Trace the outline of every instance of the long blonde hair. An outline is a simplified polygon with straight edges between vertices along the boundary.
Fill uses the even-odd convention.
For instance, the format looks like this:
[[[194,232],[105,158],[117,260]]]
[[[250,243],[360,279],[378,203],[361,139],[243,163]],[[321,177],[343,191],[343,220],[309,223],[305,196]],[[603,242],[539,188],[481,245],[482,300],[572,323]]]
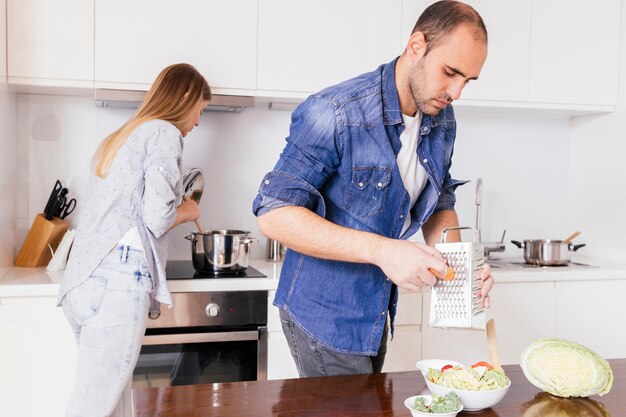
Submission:
[[[210,100],[211,96],[210,88],[206,80],[192,65],[182,63],[168,66],[159,74],[138,110],[131,119],[114,132],[105,138],[101,143],[93,158],[93,169],[95,174],[102,178],[107,176],[111,165],[118,151],[135,128],[144,122],[156,119],[168,121],[182,131],[182,127],[194,114],[200,102]]]

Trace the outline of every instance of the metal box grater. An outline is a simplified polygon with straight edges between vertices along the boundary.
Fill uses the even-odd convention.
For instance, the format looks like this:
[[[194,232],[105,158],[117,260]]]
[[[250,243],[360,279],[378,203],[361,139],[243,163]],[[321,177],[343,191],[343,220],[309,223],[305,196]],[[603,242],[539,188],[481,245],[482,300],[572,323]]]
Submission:
[[[480,299],[480,290],[478,286],[481,279],[479,274],[484,262],[484,249],[477,241],[477,233],[475,229],[468,227],[455,227],[444,229],[441,236],[441,242],[435,245],[445,259],[449,267],[453,269],[455,274],[453,279],[449,281],[438,279],[431,291],[431,297],[429,326],[434,327],[484,330],[486,326],[484,308],[479,305]],[[446,236],[449,231],[468,229],[473,230],[473,242],[446,242]]]

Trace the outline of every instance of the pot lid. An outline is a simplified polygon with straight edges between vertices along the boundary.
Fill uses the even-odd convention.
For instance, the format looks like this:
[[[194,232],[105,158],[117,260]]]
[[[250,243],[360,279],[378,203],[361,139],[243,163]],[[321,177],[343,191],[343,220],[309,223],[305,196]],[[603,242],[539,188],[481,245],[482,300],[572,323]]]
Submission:
[[[184,173],[183,178],[183,194],[184,198],[190,199],[199,204],[204,188],[204,177],[202,171],[198,168],[192,168]]]

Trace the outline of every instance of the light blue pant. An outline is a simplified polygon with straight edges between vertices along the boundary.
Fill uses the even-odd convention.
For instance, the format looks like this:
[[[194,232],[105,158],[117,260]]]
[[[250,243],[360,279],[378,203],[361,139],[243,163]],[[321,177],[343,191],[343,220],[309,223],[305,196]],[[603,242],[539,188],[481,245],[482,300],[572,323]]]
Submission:
[[[143,252],[122,245],[113,250],[86,281],[69,292],[64,298],[62,303],[65,314],[75,334],[78,350],[78,361],[73,391],[66,413],[66,417],[132,417],[131,387],[132,374],[137,361],[146,327],[152,282]]]

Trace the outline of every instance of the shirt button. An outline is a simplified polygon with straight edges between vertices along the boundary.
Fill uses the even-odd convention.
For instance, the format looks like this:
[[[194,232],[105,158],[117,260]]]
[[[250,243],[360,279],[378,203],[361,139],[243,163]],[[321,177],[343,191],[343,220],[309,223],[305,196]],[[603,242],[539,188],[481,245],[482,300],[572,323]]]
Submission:
[[[423,163],[427,163],[428,161],[428,159],[424,158],[423,161]]]
[[[163,167],[159,167],[158,169],[161,173],[164,169]]]
[[[362,188],[364,187],[364,183],[363,182],[359,182],[358,185],[361,189]]]
[[[264,182],[265,185],[267,185],[271,182],[270,181],[266,179]]]
[[[378,188],[380,188],[384,185],[380,182],[378,182],[377,185]]]
[[[405,216],[401,214],[399,217],[401,218],[399,219],[403,219],[404,217]]]
[[[385,314],[384,310],[381,314],[381,316],[384,316]]]

